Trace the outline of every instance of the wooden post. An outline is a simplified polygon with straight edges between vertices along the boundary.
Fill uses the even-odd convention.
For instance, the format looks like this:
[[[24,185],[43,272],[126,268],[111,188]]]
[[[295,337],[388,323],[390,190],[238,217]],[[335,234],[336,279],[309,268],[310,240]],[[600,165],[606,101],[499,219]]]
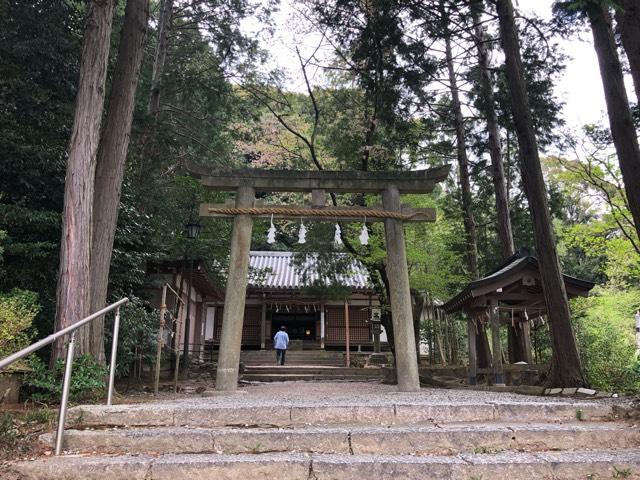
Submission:
[[[399,391],[411,392],[420,390],[419,379],[411,304],[411,300],[403,225],[402,221],[395,219],[385,219],[385,232],[387,252],[387,272],[389,281],[396,356],[396,364]],[[401,211],[399,188],[392,184],[383,193],[383,205],[386,210],[393,211]]]
[[[325,350],[325,305],[321,303],[320,317],[321,325],[320,346],[321,350]]]
[[[261,346],[261,350],[265,350],[265,345],[266,339],[265,341],[266,333],[266,315],[267,307],[266,303],[262,303],[261,322],[261,337],[260,342]]]
[[[178,348],[175,353],[176,355],[176,361],[174,373],[174,393],[177,393],[178,387],[178,382],[179,372],[180,362],[181,350]]]
[[[235,216],[233,225],[228,278],[226,288],[218,364],[216,378],[216,390],[221,391],[234,392],[237,388],[238,374],[245,307],[251,237],[253,220],[250,215],[243,214]],[[235,205],[239,208],[253,206],[255,197],[254,188],[247,186],[241,186],[237,189]]]
[[[324,207],[326,202],[326,195],[324,190],[322,189],[312,189],[312,196],[311,194],[312,202],[312,207]]]
[[[189,349],[190,343],[190,337],[191,313],[192,293],[193,267],[194,263],[193,258],[189,259],[189,267],[187,285],[187,297],[185,321],[184,334],[184,342],[183,365],[185,369],[189,369],[189,357],[190,353]]]
[[[532,351],[531,344],[530,325],[528,320],[526,320],[520,323],[521,328],[522,341],[524,345],[524,351],[525,357],[524,361],[528,364],[532,364]]]
[[[502,361],[502,351],[500,337],[500,330],[498,306],[498,301],[493,298],[490,302],[489,311],[492,336],[492,351],[494,380],[494,384],[498,386],[505,386]]]
[[[345,361],[346,367],[350,367],[350,337],[349,318],[349,314],[348,301],[346,298],[344,303],[345,325],[345,334],[346,356]]]
[[[157,337],[156,360],[155,366],[154,389],[154,395],[157,395],[159,391],[159,382],[161,363],[161,354],[165,324],[166,302],[167,285],[165,283],[162,288],[162,292],[160,310],[160,317],[159,328]]]
[[[467,322],[468,335],[469,369],[469,385],[477,385],[477,362],[476,339],[476,327],[472,319],[468,317]]]

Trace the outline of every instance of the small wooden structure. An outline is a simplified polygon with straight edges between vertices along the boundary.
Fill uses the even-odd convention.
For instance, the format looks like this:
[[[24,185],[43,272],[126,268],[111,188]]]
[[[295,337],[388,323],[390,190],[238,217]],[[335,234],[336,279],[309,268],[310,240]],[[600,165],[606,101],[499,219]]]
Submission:
[[[370,221],[384,221],[390,294],[396,351],[398,387],[402,391],[416,391],[420,389],[416,352],[403,225],[404,221],[433,221],[436,213],[431,209],[412,209],[401,204],[400,197],[402,193],[430,193],[438,183],[446,179],[450,168],[446,166],[421,171],[393,172],[299,171],[249,169],[211,172],[191,168],[191,173],[199,177],[202,184],[210,189],[235,192],[235,203],[231,205],[200,205],[200,215],[233,218],[231,248],[216,379],[216,390],[233,391],[237,388],[238,372],[248,276],[249,258],[253,218],[298,218],[319,221],[361,221],[365,218]],[[364,207],[339,207],[326,205],[327,193],[363,193],[382,195],[382,206]],[[256,192],[308,192],[311,197],[311,206],[263,205],[256,201]]]
[[[500,339],[500,326],[510,324],[515,327],[517,339],[526,355],[520,360],[531,364],[530,322],[547,315],[541,280],[538,259],[523,250],[509,258],[495,270],[485,277],[469,283],[463,290],[443,305],[442,309],[447,313],[464,312],[467,321],[469,349],[469,383],[473,386],[477,381],[476,333],[486,322],[490,325],[492,336],[492,366],[495,385],[504,385],[502,362],[503,357]],[[568,297],[586,296],[595,284],[563,274],[565,285]]]

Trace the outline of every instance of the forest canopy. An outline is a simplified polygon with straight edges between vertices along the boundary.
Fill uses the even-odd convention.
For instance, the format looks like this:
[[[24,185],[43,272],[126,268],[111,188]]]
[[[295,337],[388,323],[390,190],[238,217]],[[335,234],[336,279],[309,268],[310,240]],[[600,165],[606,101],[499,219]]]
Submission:
[[[0,310],[27,308],[33,318],[32,332],[19,334],[38,339],[124,295],[138,299],[127,314],[138,319],[150,310],[144,295],[148,263],[181,260],[187,247],[224,285],[231,238],[231,222],[206,218],[197,241],[185,238],[183,225],[197,219],[199,203],[224,201],[227,194],[205,190],[189,173],[189,167],[367,171],[405,171],[452,164],[450,177],[429,196],[407,195],[402,200],[413,207],[435,207],[438,220],[429,224],[407,224],[405,230],[411,290],[444,301],[524,246],[535,250],[552,282],[555,258],[563,273],[597,283],[590,297],[573,302],[564,317],[561,296],[552,324],[575,332],[577,356],[573,370],[555,363],[553,336],[540,331],[540,360],[551,363],[558,380],[617,390],[639,390],[640,365],[634,343],[634,314],[640,307],[640,155],[638,148],[640,64],[626,40],[632,25],[640,25],[640,15],[624,1],[556,1],[548,20],[518,11],[509,25],[510,0],[422,1],[305,0],[287,3],[245,0],[0,1]],[[571,59],[561,47],[562,39],[593,34],[609,111],[597,123],[567,126],[562,103],[555,88]],[[343,247],[334,246],[333,225],[311,224],[303,251],[348,253],[366,265],[382,304],[389,304],[383,224],[370,224],[370,245],[359,245],[360,225],[343,225]],[[279,220],[276,244],[266,244],[268,222],[255,222],[252,249],[298,250],[296,222]],[[272,40],[282,10],[290,10],[291,24],[284,25],[306,41],[302,46],[290,45],[288,63],[277,67]],[[64,243],[80,211],[68,202],[81,190],[85,196],[82,238],[87,237],[82,251]],[[82,351],[104,362],[104,332],[99,327],[86,338]],[[372,205],[380,201],[372,195],[333,195],[336,206]],[[73,311],[67,309],[64,292],[75,281],[84,285]],[[636,90],[624,93],[606,81],[614,74],[631,79]],[[462,347],[457,361],[465,363],[465,325],[457,321],[453,334]],[[299,194],[270,194],[265,200],[286,204],[301,203]],[[104,60],[102,70],[83,61],[90,50]],[[78,182],[71,192],[75,167],[96,181]],[[91,31],[87,18],[103,22],[100,36]],[[102,97],[82,83],[92,80],[103,87]],[[72,278],[76,262],[85,280]],[[514,93],[519,84],[527,102]],[[22,297],[29,301],[23,306],[13,305]],[[90,135],[86,144],[77,135]]]

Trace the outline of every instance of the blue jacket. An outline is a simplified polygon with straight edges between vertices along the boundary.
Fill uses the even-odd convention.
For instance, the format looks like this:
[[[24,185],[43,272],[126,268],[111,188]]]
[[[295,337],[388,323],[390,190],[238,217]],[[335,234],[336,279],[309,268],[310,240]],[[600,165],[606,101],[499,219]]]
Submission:
[[[288,345],[289,341],[289,337],[287,333],[284,331],[279,331],[275,334],[274,339],[274,348],[277,349],[286,349]]]

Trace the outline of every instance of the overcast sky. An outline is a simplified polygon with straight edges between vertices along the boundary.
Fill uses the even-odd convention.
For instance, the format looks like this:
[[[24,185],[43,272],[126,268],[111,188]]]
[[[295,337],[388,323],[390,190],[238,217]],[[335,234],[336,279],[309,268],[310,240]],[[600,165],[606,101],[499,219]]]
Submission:
[[[603,119],[606,109],[596,56],[590,35],[584,35],[581,40],[561,41],[561,45],[569,58],[565,71],[556,88],[556,95],[565,102],[564,115],[568,125],[576,128],[588,123],[593,123]],[[295,0],[281,0],[281,10],[275,15],[276,29],[275,37],[270,40],[270,51],[273,57],[272,66],[277,66],[289,72],[288,88],[303,91],[304,87],[293,48],[297,46],[308,55],[318,46],[320,35],[300,34],[294,19]],[[521,0],[514,2],[523,13],[534,13],[544,18],[550,18],[553,0]],[[633,102],[635,100],[631,83],[630,78],[626,89]],[[321,82],[321,71],[311,72],[317,83]]]

